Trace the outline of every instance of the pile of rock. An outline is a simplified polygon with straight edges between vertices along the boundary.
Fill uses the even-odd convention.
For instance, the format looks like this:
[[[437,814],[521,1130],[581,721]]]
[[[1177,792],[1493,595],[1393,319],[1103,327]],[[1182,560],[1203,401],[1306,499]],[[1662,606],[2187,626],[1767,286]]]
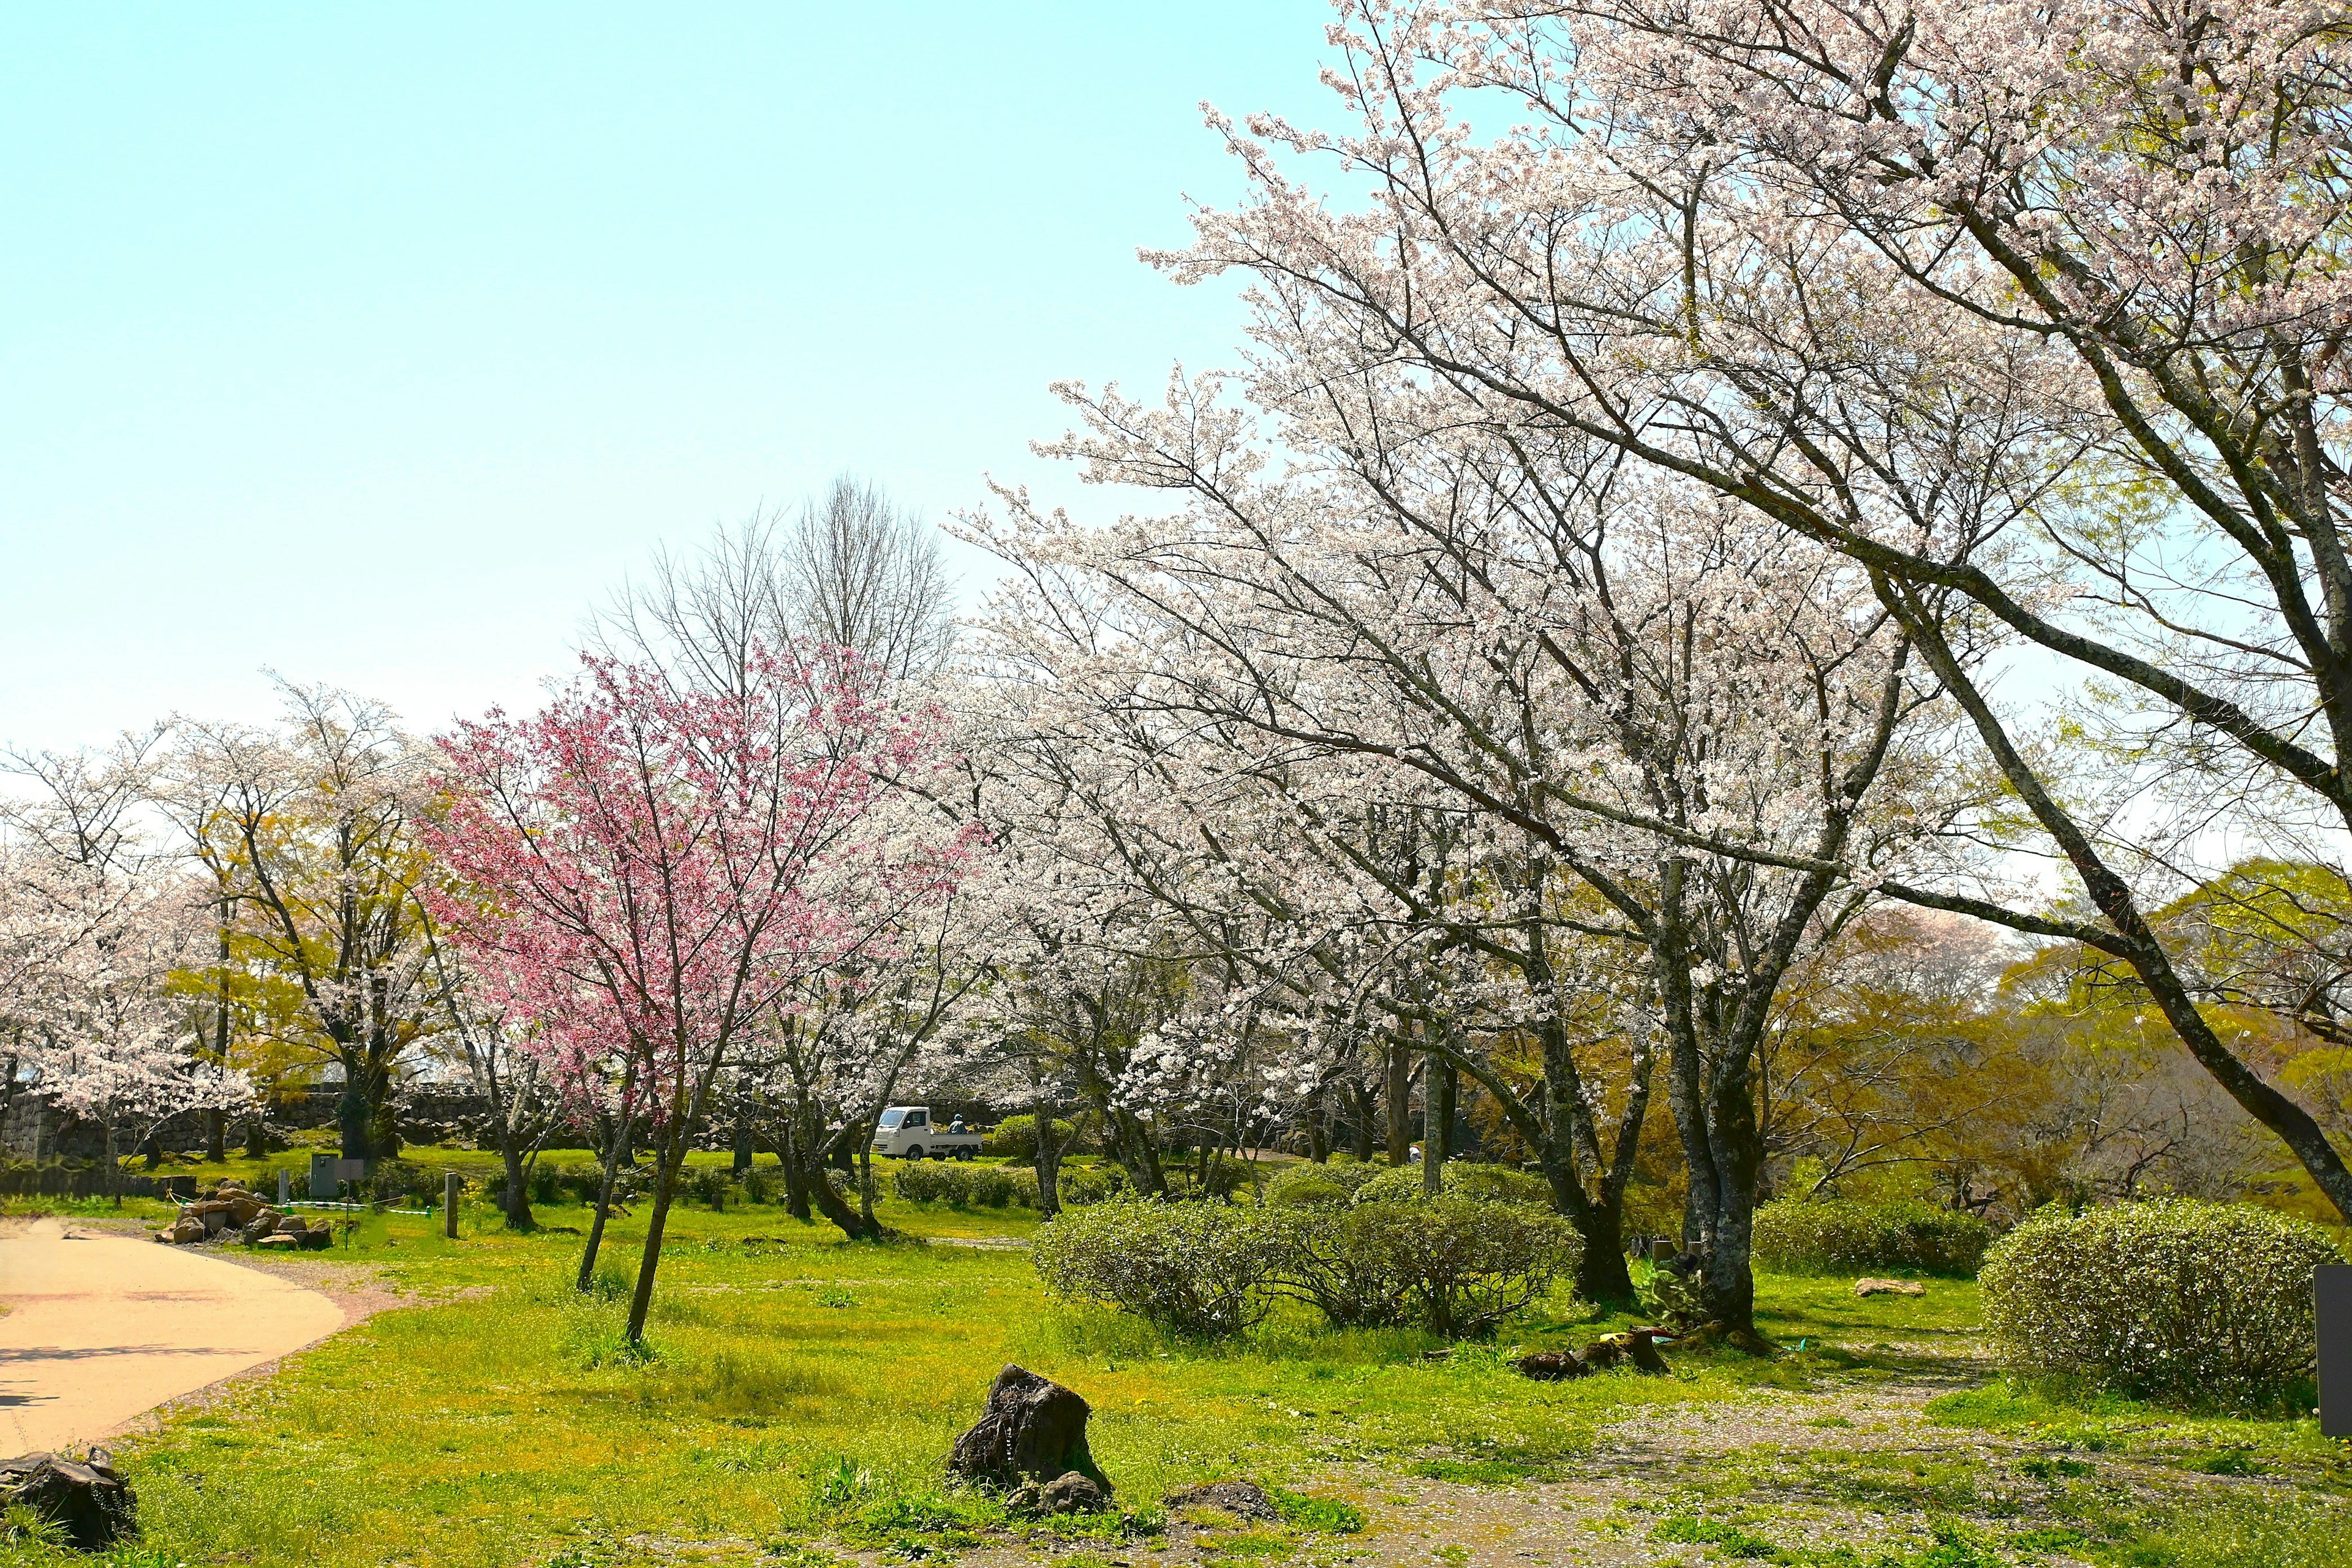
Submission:
[[[158,1242],[182,1245],[231,1239],[271,1250],[322,1250],[331,1244],[331,1234],[327,1222],[282,1214],[233,1180],[224,1180],[215,1187],[201,1190],[194,1200],[183,1205],[173,1222],[156,1236]]]

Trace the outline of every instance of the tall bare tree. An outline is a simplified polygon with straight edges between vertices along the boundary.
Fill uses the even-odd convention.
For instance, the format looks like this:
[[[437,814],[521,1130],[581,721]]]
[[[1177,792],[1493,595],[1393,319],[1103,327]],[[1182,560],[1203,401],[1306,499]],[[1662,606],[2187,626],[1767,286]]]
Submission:
[[[801,638],[848,647],[895,683],[924,678],[940,667],[953,641],[954,589],[936,532],[873,484],[844,476],[793,513],[768,510],[718,530],[698,555],[659,552],[646,579],[626,584],[589,629],[589,645],[614,657],[657,662],[676,679],[703,689],[740,691],[754,646]]]

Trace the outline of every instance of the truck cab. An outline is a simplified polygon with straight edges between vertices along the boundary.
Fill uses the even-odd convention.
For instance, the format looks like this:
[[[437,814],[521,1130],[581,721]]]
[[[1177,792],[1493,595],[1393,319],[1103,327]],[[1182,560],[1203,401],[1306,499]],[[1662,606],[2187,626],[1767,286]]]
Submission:
[[[877,1120],[871,1151],[877,1155],[911,1159],[929,1157],[971,1160],[978,1156],[983,1140],[978,1131],[952,1131],[950,1127],[936,1125],[928,1106],[896,1106],[886,1109]]]

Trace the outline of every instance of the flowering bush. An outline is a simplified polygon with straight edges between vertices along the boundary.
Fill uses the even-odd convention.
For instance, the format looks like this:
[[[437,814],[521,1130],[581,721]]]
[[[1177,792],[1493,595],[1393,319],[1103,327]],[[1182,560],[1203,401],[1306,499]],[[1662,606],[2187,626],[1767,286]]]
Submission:
[[[1548,1206],[1549,1195],[1548,1185],[1539,1178],[1502,1165],[1449,1162],[1442,1167],[1443,1195],[1475,1201]],[[1355,1188],[1354,1203],[1421,1203],[1425,1198],[1423,1170],[1415,1165],[1380,1170]]]
[[[1177,1333],[1206,1337],[1234,1333],[1263,1317],[1272,1300],[1260,1289],[1276,1259],[1275,1236],[1256,1209],[1218,1204],[1171,1204],[1121,1197],[1065,1214],[1042,1228],[1032,1248],[1033,1262],[1048,1289],[1068,1300],[1106,1302]]]
[[[1783,1201],[1764,1205],[1756,1215],[1752,1244],[1754,1256],[1764,1267],[1788,1273],[1832,1274],[1899,1268],[1962,1277],[1974,1274],[1993,1237],[1990,1227],[1974,1216],[1915,1203],[1875,1204],[1842,1200]]]
[[[2250,1205],[2161,1199],[2071,1215],[2050,1209],[2037,1214],[1991,1249],[1981,1268],[1985,1321],[2005,1360],[2021,1370],[2083,1376],[2126,1394],[2177,1403],[2273,1404],[2293,1394],[2315,1361],[2313,1268],[2344,1260],[2328,1235],[2311,1225]]]
[[[1339,1327],[1415,1322],[1445,1338],[1479,1334],[1547,1292],[1560,1275],[1572,1273],[1580,1257],[1580,1240],[1566,1221],[1525,1206],[1448,1195],[1433,1202],[1361,1204],[1341,1208],[1295,1208],[1274,1221],[1279,1253],[1271,1274],[1275,1288],[1313,1303]]]

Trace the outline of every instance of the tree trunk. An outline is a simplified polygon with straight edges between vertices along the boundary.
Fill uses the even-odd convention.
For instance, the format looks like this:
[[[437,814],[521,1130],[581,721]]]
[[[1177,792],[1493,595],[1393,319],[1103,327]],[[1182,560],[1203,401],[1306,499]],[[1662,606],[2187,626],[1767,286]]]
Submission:
[[[1674,860],[1664,869],[1654,961],[1668,1036],[1669,1100],[1689,1175],[1681,1249],[1698,1260],[1700,1298],[1713,1324],[1736,1342],[1755,1341],[1750,1249],[1755,1184],[1762,1162],[1748,1062],[1753,1047],[1743,1018],[1726,1019],[1727,1000],[1695,989],[1682,902],[1684,864]],[[1714,1039],[1718,1058],[1710,1074],[1705,1039]]]
[[[1039,1209],[1042,1216],[1051,1219],[1057,1216],[1061,1209],[1058,1194],[1058,1176],[1065,1147],[1055,1138],[1053,1129],[1058,1106],[1052,1100],[1040,1099],[1034,1103],[1037,1130],[1035,1168]]]
[[[1319,1087],[1310,1093],[1304,1107],[1308,1154],[1309,1161],[1319,1165],[1328,1163],[1330,1152],[1328,1098],[1323,1089]]]
[[[1710,1105],[1711,1140],[1721,1173],[1710,1260],[1706,1271],[1706,1294],[1712,1314],[1737,1343],[1755,1342],[1752,1230],[1764,1152],[1748,1064],[1753,1058],[1753,1050],[1736,1041],[1725,1048]]]
[[[852,1240],[879,1239],[879,1226],[869,1225],[859,1209],[855,1209],[833,1188],[820,1158],[806,1166],[806,1191],[818,1211]]]
[[[861,1222],[868,1236],[878,1237],[882,1231],[873,1209],[874,1180],[871,1165],[871,1133],[860,1138],[857,1157],[859,1211]]]
[[[205,1110],[206,1146],[205,1162],[215,1163],[224,1163],[226,1160],[226,1113],[219,1108]]]
[[[1349,1096],[1352,1105],[1352,1121],[1351,1132],[1354,1155],[1358,1162],[1368,1163],[1373,1159],[1374,1144],[1372,1125],[1373,1096],[1369,1085],[1360,1080],[1349,1084]]]
[[[373,1156],[379,1159],[396,1159],[403,1146],[397,1125],[397,1110],[391,1099],[391,1087],[385,1075],[378,1072],[370,1110],[368,1141]]]
[[[1442,1052],[1431,1051],[1424,1065],[1423,1164],[1423,1190],[1433,1197],[1443,1191],[1444,1167],[1452,1155],[1452,1129],[1458,1089],[1458,1074]]]
[[[616,1189],[620,1163],[619,1152],[627,1135],[629,1119],[625,1117],[613,1123],[602,1156],[603,1172],[593,1216],[578,1274],[577,1288],[583,1294],[590,1291],[593,1286],[596,1261]]]
[[[1166,1196],[1166,1178],[1153,1129],[1133,1114],[1118,1108],[1097,1105],[1095,1110],[1105,1118],[1106,1142],[1110,1152],[1127,1172],[1131,1188],[1142,1196]]]
[[[120,1173],[115,1125],[110,1118],[104,1124],[105,1140],[104,1150],[106,1163],[104,1175],[105,1189],[117,1207],[121,1205]]]
[[[1594,1302],[1630,1302],[1637,1299],[1625,1254],[1622,1205],[1595,1205],[1580,1230],[1584,1249],[1577,1270],[1577,1294],[1585,1300]]]
[[[1576,1228],[1583,1247],[1577,1276],[1579,1293],[1591,1302],[1631,1305],[1636,1299],[1623,1253],[1622,1215],[1625,1194],[1633,1175],[1651,1088],[1651,1073],[1639,1071],[1630,1081],[1609,1142],[1604,1145],[1586,1095],[1568,1034],[1557,1016],[1539,1026],[1543,1070],[1531,1093],[1521,1095],[1506,1080],[1481,1068],[1475,1056],[1446,1060],[1454,1074],[1466,1070],[1507,1118],[1513,1130],[1529,1147],[1552,1194],[1552,1207]],[[1528,970],[1548,983],[1551,973],[1532,945]],[[1443,1086],[1443,1073],[1432,1077],[1440,1098],[1455,1098]],[[1442,1136],[1450,1144],[1450,1117]],[[1441,1053],[1431,1050],[1433,1068]]]
[[[776,1150],[783,1171],[788,1211],[799,1221],[809,1224],[813,1221],[809,1179],[801,1158],[795,1151],[799,1139],[795,1130],[788,1121]]]
[[[256,1160],[266,1158],[268,1152],[267,1131],[263,1116],[256,1110],[246,1118],[245,1139],[247,1158]]]
[[[528,1190],[529,1172],[514,1130],[501,1121],[498,1136],[506,1183],[504,1209],[509,1228],[527,1231],[536,1228]]]
[[[1384,1101],[1386,1123],[1386,1157],[1389,1166],[1401,1167],[1410,1163],[1411,1144],[1409,1116],[1412,1081],[1412,1057],[1401,1045],[1391,1045],[1387,1054]]]
[[[355,1058],[348,1056],[344,1058],[345,1086],[336,1104],[341,1158],[367,1160],[373,1154],[370,1140],[372,1108],[361,1081],[362,1069]]]
[[[754,1154],[752,1130],[749,1116],[739,1111],[734,1121],[731,1175],[739,1181],[744,1178],[752,1168]]]
[[[657,1271],[666,1223],[689,1140],[685,1118],[676,1118],[656,1147],[657,1166],[654,1204],[632,1299],[625,1337],[627,1344],[641,1346]]]

